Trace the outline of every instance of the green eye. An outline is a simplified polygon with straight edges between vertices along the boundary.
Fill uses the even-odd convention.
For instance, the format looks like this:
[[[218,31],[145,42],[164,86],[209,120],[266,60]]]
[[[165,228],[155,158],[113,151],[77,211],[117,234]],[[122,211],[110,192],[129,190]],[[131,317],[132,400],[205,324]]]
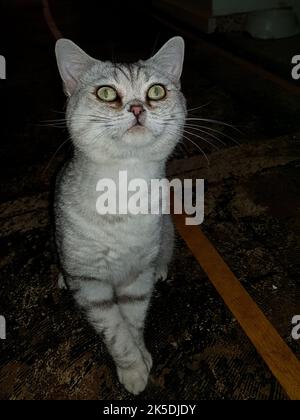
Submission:
[[[161,85],[154,85],[148,90],[148,94],[147,95],[150,100],[158,100],[156,101],[163,99],[166,95],[166,89]]]
[[[109,86],[103,86],[99,88],[96,93],[99,99],[100,99],[107,102],[112,102],[116,100],[118,96],[117,91],[113,88]]]

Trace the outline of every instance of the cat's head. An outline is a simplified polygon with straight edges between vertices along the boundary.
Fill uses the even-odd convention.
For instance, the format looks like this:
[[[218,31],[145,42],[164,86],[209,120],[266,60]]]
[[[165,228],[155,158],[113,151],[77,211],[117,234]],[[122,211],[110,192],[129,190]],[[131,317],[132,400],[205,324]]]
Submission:
[[[72,139],[76,147],[95,161],[101,161],[112,158],[117,159],[132,157],[160,160],[166,159],[180,139],[186,114],[186,107],[184,97],[180,90],[180,80],[184,57],[184,42],[182,38],[176,37],[170,40],[150,59],[132,64],[117,64],[97,60],[89,56],[70,40],[60,39],[56,45],[56,54],[58,66],[64,85],[64,89],[69,98],[66,117]]]

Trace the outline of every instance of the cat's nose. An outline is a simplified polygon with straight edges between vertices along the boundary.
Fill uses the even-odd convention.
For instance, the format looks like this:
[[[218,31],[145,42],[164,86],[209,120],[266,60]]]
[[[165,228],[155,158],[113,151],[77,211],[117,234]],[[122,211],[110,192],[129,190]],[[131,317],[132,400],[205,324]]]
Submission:
[[[129,111],[130,112],[131,112],[137,117],[144,112],[144,107],[141,105],[131,105]]]

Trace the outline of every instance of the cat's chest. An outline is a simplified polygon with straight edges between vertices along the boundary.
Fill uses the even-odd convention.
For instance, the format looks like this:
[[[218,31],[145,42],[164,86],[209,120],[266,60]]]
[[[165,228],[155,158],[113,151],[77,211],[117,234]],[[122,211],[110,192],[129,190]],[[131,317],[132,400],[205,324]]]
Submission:
[[[137,230],[142,233],[145,229],[148,234],[148,229],[152,230],[152,226],[158,223],[158,218],[151,217],[152,208],[157,207],[157,201],[160,196],[153,187],[156,181],[161,181],[162,173],[156,166],[147,170],[137,166],[137,169],[123,170],[125,169],[106,171],[106,174],[93,174],[89,176],[81,178],[76,184],[77,188],[77,201],[76,206],[82,215],[93,224],[100,227],[106,225],[112,228],[122,227],[129,233],[133,229]]]
[[[158,257],[161,239],[161,223],[160,216],[154,217],[150,215],[148,216],[142,215],[140,216],[133,216],[127,219],[126,218],[121,221],[108,220],[104,217],[100,217],[98,224],[93,226],[93,240],[89,242],[89,257],[93,253],[95,260],[102,266],[104,260],[106,269],[109,273],[113,274],[113,279],[123,278],[124,275],[145,269]]]

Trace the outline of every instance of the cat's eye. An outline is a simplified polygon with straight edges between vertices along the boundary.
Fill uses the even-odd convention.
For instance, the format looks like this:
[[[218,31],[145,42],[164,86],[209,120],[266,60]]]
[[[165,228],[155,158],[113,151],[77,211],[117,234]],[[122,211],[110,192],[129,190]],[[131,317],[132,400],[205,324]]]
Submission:
[[[118,96],[117,91],[113,88],[109,86],[103,86],[99,88],[98,89],[96,93],[99,99],[106,102],[113,102],[117,100]]]
[[[147,95],[150,100],[155,100],[157,101],[163,99],[166,95],[166,90],[162,85],[156,84],[158,85],[153,85],[148,91]]]

